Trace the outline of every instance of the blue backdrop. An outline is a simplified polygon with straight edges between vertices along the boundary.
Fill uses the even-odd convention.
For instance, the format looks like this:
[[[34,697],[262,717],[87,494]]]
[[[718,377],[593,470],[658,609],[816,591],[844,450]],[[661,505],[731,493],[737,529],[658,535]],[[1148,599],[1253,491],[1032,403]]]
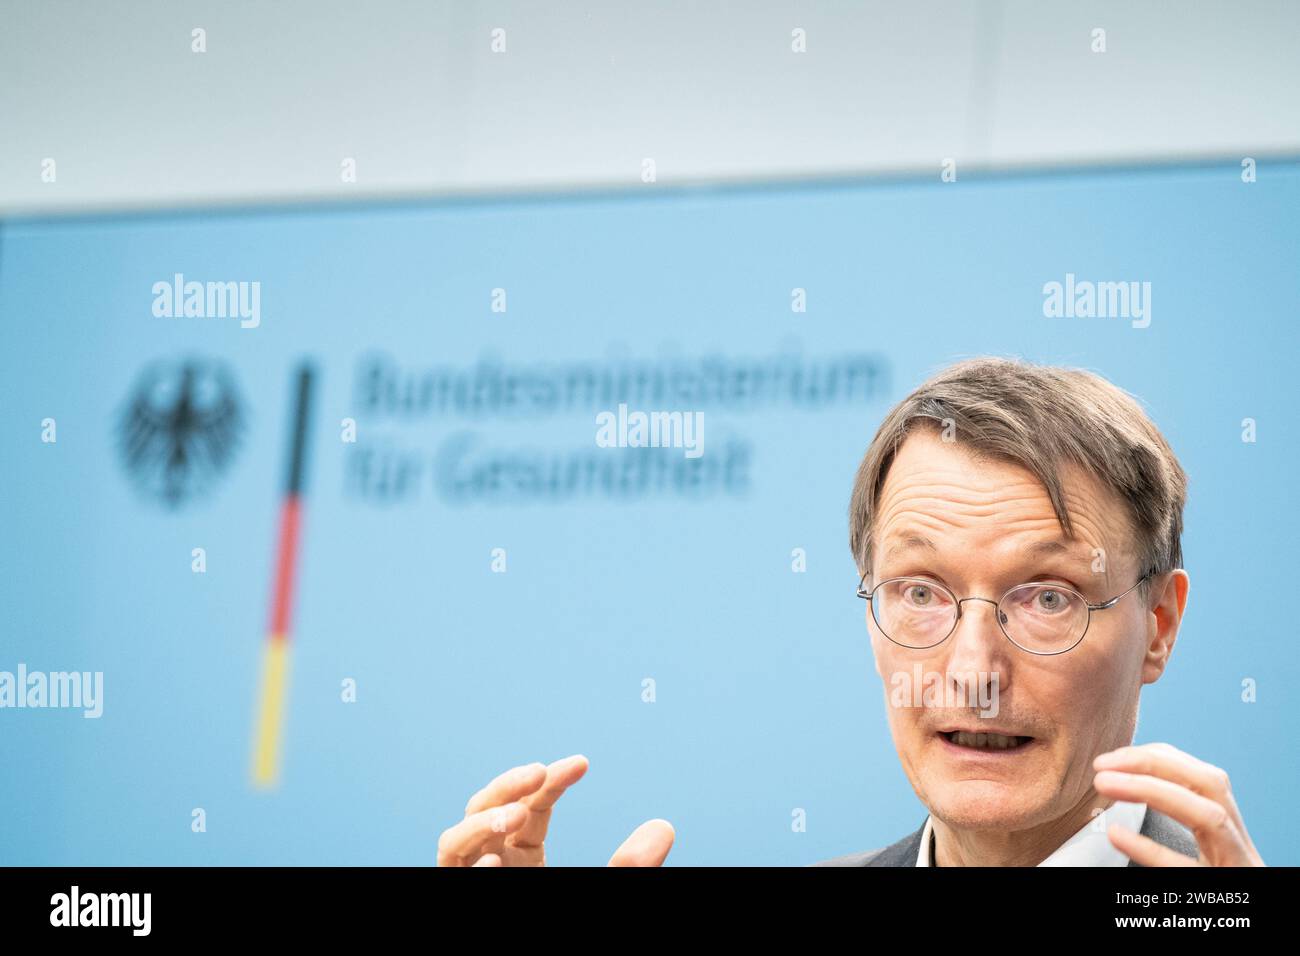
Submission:
[[[1252,185],[1231,165],[960,181],[763,188],[367,207],[7,222],[0,231],[0,455],[3,459],[0,669],[103,671],[103,717],[85,720],[78,710],[0,709],[0,862],[35,864],[432,863],[438,832],[460,818],[469,794],[509,765],[585,752],[592,768],[556,809],[549,856],[556,864],[601,863],[637,823],[661,815],[677,827],[672,864],[800,864],[892,842],[925,818],[892,750],[847,546],[846,507],[854,469],[884,411],[933,369],[959,357],[993,352],[1093,368],[1143,399],[1191,474],[1185,550],[1193,585],[1185,625],[1165,679],[1144,691],[1138,741],[1166,740],[1230,771],[1244,817],[1266,862],[1300,864],[1289,795],[1299,787],[1292,690],[1300,680],[1294,632],[1297,304],[1300,300],[1300,166],[1264,165]],[[133,480],[120,448],[123,420],[148,365],[187,359],[224,367],[244,424],[230,461],[176,508]],[[270,793],[251,787],[249,766],[285,460],[293,369],[305,359],[317,367],[281,784]],[[596,449],[594,414],[628,395],[644,406],[704,410],[706,464],[688,468],[681,454]],[[1150,326],[1119,319],[1045,318],[1043,284],[1080,279],[1151,281]],[[260,282],[260,321],[155,316],[153,285],[185,280]],[[1258,702],[1241,702],[1245,678],[1258,681]],[[1257,420],[1257,442],[1242,442],[1242,419]],[[806,289],[807,311],[791,310],[794,288]],[[807,573],[792,573],[793,549],[806,553]],[[57,422],[57,442],[41,441],[44,419]],[[208,570],[194,574],[191,551],[202,547]],[[356,420],[357,442],[343,441],[343,418]],[[207,832],[192,832],[193,809],[204,809]],[[344,680],[356,681],[356,703],[341,701]]]

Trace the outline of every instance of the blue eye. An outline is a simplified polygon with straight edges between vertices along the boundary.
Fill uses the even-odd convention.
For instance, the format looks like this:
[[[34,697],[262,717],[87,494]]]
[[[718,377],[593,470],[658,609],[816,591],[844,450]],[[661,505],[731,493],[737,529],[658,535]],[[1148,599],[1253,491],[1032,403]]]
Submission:
[[[918,606],[925,606],[933,600],[933,593],[931,589],[923,585],[910,585],[905,592],[910,601]]]
[[[1068,592],[1058,589],[1045,587],[1039,589],[1034,596],[1032,602],[1034,610],[1046,613],[1053,614],[1068,610],[1072,602],[1072,598]]]

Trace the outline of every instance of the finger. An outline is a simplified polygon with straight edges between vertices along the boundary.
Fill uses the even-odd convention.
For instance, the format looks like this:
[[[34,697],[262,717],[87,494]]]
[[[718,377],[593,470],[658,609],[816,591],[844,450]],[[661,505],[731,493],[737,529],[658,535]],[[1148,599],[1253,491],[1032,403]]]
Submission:
[[[1219,803],[1227,809],[1233,826],[1247,852],[1246,863],[1263,864],[1250,837],[1231,789],[1231,781],[1225,770],[1182,751],[1167,743],[1159,742],[1133,747],[1124,747],[1099,756],[1094,760],[1094,769],[1108,769],[1147,774],[1171,780]]]
[[[521,847],[534,847],[543,845],[551,816],[551,809],[568,788],[585,774],[589,764],[585,756],[578,754],[554,762],[547,767],[544,783],[522,801],[531,811],[523,827],[508,840],[511,845]]]
[[[502,862],[501,857],[493,853],[486,853],[479,857],[472,865],[475,867],[481,866],[490,867],[498,867],[502,866]]]
[[[1116,824],[1111,824],[1107,832],[1109,838],[1113,845],[1138,865],[1145,867],[1174,867],[1199,866],[1199,861],[1162,845],[1150,838],[1134,832]]]
[[[504,843],[505,836],[521,827],[527,819],[528,810],[523,804],[516,802],[500,807],[493,807],[469,815],[460,822],[442,833],[438,843],[438,866],[465,866],[486,849],[496,852]]]
[[[520,800],[537,790],[546,779],[546,767],[538,761],[531,764],[515,767],[502,773],[473,795],[467,803],[465,812],[467,816],[494,806],[499,806]]]
[[[1228,774],[1220,768],[1201,760],[1166,743],[1154,743],[1145,745],[1124,747],[1099,755],[1094,761],[1094,770],[1115,770],[1159,777],[1181,785],[1224,805],[1239,823],[1240,818],[1231,790]]]
[[[675,838],[675,830],[666,820],[654,819],[644,823],[635,830],[614,853],[609,862],[608,866],[661,866],[672,846]]]
[[[1107,770],[1098,773],[1094,779],[1094,787],[1099,793],[1129,802],[1142,802],[1184,824],[1194,833],[1201,854],[1215,865],[1249,865],[1249,856],[1245,844],[1226,807],[1222,804],[1162,778]]]

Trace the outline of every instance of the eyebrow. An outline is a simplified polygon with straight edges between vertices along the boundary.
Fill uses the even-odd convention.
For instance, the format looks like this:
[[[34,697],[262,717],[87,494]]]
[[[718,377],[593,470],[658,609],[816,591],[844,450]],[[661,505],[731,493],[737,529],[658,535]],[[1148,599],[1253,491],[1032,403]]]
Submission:
[[[937,548],[928,538],[914,533],[910,533],[903,536],[892,544],[885,552],[885,557],[887,558],[897,553],[920,548],[933,552],[937,552]]]
[[[1064,542],[1060,540],[1052,540],[1048,541],[1037,542],[1024,549],[1030,554],[1034,556],[1047,556],[1064,553],[1069,553],[1072,549]]]

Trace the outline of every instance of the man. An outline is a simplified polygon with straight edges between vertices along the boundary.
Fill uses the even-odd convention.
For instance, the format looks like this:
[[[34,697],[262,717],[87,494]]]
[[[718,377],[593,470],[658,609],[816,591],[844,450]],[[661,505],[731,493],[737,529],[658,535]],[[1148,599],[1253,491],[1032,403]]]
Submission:
[[[1140,689],[1163,676],[1189,595],[1180,542],[1187,478],[1166,441],[1133,399],[1095,374],[998,359],[959,362],[926,382],[889,412],[857,472],[850,507],[850,545],[861,576],[859,588],[895,747],[910,784],[930,813],[918,831],[883,849],[822,861],[832,866],[1263,865],[1238,812],[1225,772],[1163,743],[1133,746]],[[551,764],[520,766],[498,777],[470,799],[464,819],[441,834],[438,865],[541,865],[551,808],[588,767],[577,754]],[[675,832],[665,820],[650,820],[615,852],[610,865],[659,865],[670,850]]]

